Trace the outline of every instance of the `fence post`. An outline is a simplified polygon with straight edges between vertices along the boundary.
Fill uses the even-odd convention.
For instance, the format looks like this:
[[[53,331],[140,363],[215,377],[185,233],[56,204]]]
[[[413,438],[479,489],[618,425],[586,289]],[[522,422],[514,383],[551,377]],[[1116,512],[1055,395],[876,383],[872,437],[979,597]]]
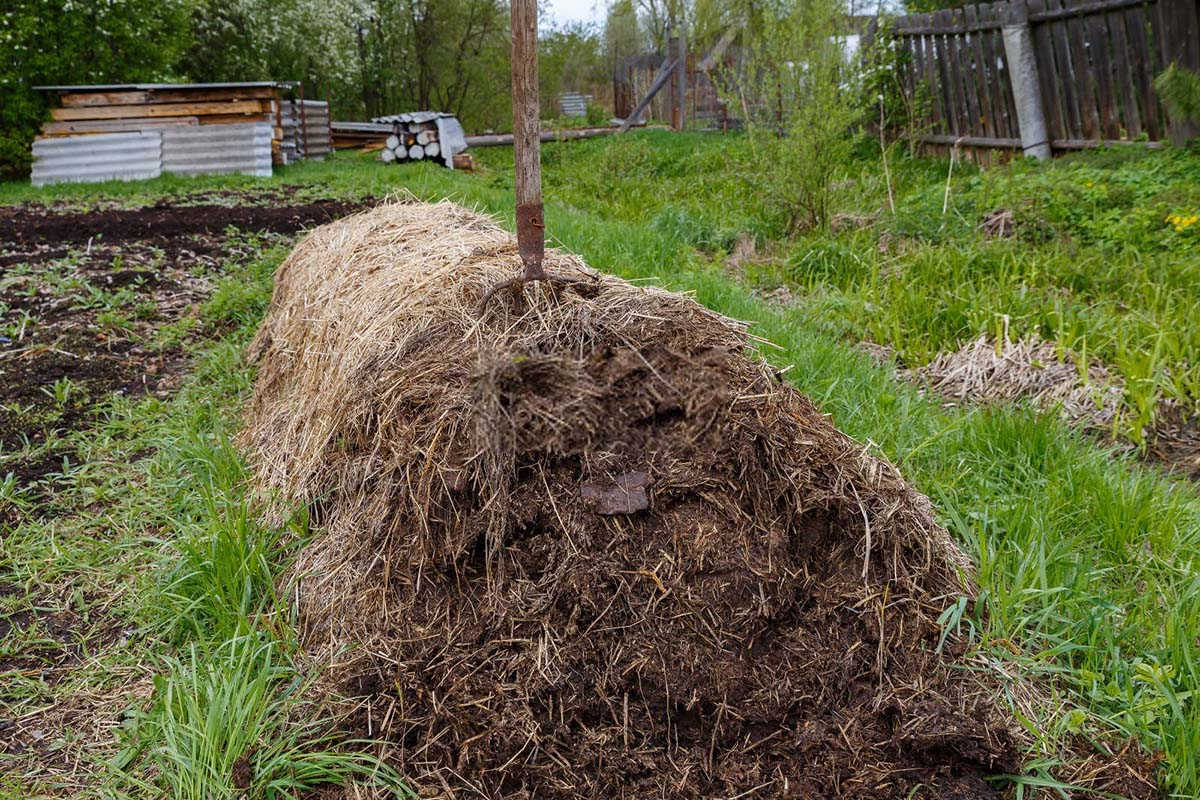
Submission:
[[[1035,48],[1025,0],[1017,0],[1008,5],[1004,12],[1002,35],[1014,102],[1016,109],[1022,148],[1025,155],[1044,160],[1051,158],[1051,150],[1039,80]]]

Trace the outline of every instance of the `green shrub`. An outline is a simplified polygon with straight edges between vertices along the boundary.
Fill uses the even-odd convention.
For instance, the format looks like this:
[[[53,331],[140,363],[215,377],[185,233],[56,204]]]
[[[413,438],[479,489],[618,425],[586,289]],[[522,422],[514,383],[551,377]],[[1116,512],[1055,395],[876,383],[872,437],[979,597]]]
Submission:
[[[610,119],[610,115],[605,107],[594,103],[588,103],[586,110],[586,120],[588,125],[595,127],[607,125]]]
[[[738,172],[746,204],[759,209],[762,218],[781,232],[791,236],[801,231],[826,226],[831,215],[832,183],[845,169],[853,149],[852,128],[861,118],[857,90],[842,46],[836,35],[842,10],[834,0],[780,0],[752,14],[745,35],[742,64],[717,76],[726,107],[741,110],[747,135]]]
[[[1154,88],[1166,105],[1172,117],[1180,121],[1188,121],[1200,124],[1200,73],[1171,64],[1154,79]]]

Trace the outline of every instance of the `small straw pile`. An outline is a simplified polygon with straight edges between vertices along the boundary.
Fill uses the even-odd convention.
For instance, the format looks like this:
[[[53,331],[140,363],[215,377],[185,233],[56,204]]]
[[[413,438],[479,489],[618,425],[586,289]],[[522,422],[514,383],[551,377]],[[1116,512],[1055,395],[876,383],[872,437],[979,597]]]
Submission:
[[[938,615],[970,592],[966,560],[932,518],[930,504],[888,465],[848,438],[752,354],[743,326],[710,312],[691,299],[594,273],[570,254],[547,253],[547,270],[584,279],[569,287],[535,284],[479,302],[495,283],[518,274],[521,265],[513,238],[481,215],[445,203],[386,205],[315,230],[280,267],[271,309],[253,348],[261,366],[243,442],[274,517],[307,507],[316,530],[290,574],[308,651],[327,668],[324,688],[340,701],[349,734],[387,738],[397,766],[424,795],[522,798],[849,797],[998,797],[982,776],[1017,768],[1018,736],[989,671],[958,669],[963,645],[952,636],[941,649]]]
[[[1111,433],[1122,403],[1124,391],[1123,381],[1099,364],[1090,364],[1084,372],[1074,362],[1063,360],[1054,344],[1032,336],[1019,340],[1011,340],[1006,335],[1000,342],[982,335],[958,350],[940,355],[927,365],[912,371],[913,376],[928,384],[934,392],[962,401],[1007,401],[1028,400],[1041,410],[1056,411],[1069,423],[1105,433]]]

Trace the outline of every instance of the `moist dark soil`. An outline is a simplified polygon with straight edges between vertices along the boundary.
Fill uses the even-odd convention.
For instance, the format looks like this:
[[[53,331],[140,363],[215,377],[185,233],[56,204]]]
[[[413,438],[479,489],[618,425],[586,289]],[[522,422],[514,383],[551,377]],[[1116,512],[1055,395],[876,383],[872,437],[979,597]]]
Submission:
[[[299,205],[263,205],[287,194],[222,192],[134,209],[108,208],[78,213],[39,205],[0,208],[0,381],[5,387],[0,412],[0,481],[11,473],[24,503],[0,507],[0,525],[13,523],[18,516],[43,511],[57,481],[76,459],[66,434],[92,425],[97,411],[113,394],[168,396],[189,364],[185,342],[162,344],[155,341],[157,330],[195,313],[229,264],[256,258],[262,246],[246,240],[245,233],[269,239],[291,235],[360,209],[365,205],[325,199]]]
[[[0,209],[0,224],[8,233],[10,250],[15,246],[96,242],[101,239],[107,242],[142,241],[165,244],[182,236],[198,234],[221,234],[228,228],[259,232],[291,233],[330,221],[362,208],[366,204],[334,200],[321,200],[302,205],[258,206],[186,205],[164,203],[137,209],[111,209],[82,214],[56,214],[40,206],[21,206]]]

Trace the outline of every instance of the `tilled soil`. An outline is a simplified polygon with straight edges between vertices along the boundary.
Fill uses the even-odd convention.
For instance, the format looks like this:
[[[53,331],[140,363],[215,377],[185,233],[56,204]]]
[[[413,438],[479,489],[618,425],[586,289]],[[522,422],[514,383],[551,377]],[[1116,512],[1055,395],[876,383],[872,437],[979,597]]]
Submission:
[[[163,328],[193,315],[231,266],[256,259],[264,246],[368,205],[327,200],[297,205],[283,204],[286,194],[220,192],[137,209],[104,208],[88,211],[33,205],[0,208],[0,483],[13,481],[18,503],[0,502],[0,532],[23,519],[44,519],[67,509],[56,495],[78,460],[69,433],[92,426],[100,409],[115,395],[169,397],[190,364],[188,347],[197,334],[162,339]],[[99,650],[135,633],[105,611],[104,597],[56,596],[49,586],[27,595],[27,587],[0,583],[0,721],[0,755],[34,758],[45,771],[70,771],[79,754],[56,743],[65,729],[91,729],[107,740],[120,716],[95,713],[105,698],[74,696],[59,698],[56,689]]]
[[[11,473],[26,506],[0,508],[0,523],[11,522],[17,513],[35,513],[74,459],[64,434],[92,423],[95,406],[114,393],[169,395],[188,359],[181,345],[155,342],[155,334],[164,326],[189,315],[207,298],[229,264],[253,259],[262,247],[246,241],[247,234],[278,239],[358,210],[368,204],[326,200],[297,205],[232,205],[239,195],[226,192],[201,198],[209,203],[194,204],[195,197],[136,209],[105,208],[84,213],[37,205],[0,208],[0,378],[5,388],[0,414],[0,481]],[[249,203],[278,198],[247,196]]]

